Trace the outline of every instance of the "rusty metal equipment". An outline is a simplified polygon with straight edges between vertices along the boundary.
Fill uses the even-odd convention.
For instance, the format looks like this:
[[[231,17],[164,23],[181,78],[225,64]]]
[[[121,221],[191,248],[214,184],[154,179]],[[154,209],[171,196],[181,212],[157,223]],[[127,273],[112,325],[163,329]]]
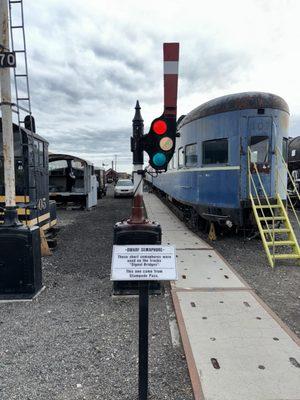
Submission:
[[[68,203],[72,203],[78,205],[87,210],[89,210],[97,205],[97,177],[95,173],[93,164],[87,160],[67,154],[53,154],[49,154],[49,195],[50,199],[55,200],[57,203],[67,205]]]

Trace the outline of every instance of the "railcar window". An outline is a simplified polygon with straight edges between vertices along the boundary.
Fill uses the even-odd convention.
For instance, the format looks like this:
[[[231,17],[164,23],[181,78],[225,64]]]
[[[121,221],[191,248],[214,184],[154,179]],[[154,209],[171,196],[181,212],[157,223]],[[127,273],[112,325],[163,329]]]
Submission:
[[[21,139],[21,135],[19,131],[14,131],[14,153],[16,157],[22,157],[23,148],[22,145]],[[1,126],[0,128],[0,156],[3,156],[3,137],[1,129]]]
[[[78,161],[72,160],[72,168],[80,170],[84,170],[84,163],[80,161]]]
[[[24,171],[23,166],[22,159],[18,157],[19,158],[15,158],[15,180],[16,192],[19,194],[23,193],[24,187]],[[0,193],[4,193],[4,161],[3,157],[0,157]]]
[[[184,152],[183,147],[180,147],[178,150],[178,168],[182,168],[184,165]]]
[[[16,192],[19,194],[23,194],[24,192],[24,171],[22,159],[18,157],[19,158],[15,158],[15,178]]]
[[[39,164],[39,142],[36,140],[34,140],[33,145],[34,158],[34,162],[35,166],[38,166]]]
[[[43,142],[38,141],[40,142],[38,142],[39,148],[39,164],[40,166],[44,166],[44,147]]]
[[[251,162],[254,162],[260,164],[266,163],[268,162],[269,142],[269,137],[267,136],[252,136],[250,140],[251,160]]]
[[[172,158],[172,169],[175,169],[177,164],[176,162],[177,158],[176,159],[177,155],[176,152],[175,152]]]
[[[282,147],[282,154],[285,162],[286,161],[287,163],[288,153],[288,142],[287,138],[283,138]]]
[[[63,169],[68,167],[67,161],[65,160],[55,160],[57,161],[53,161],[49,162],[49,171],[53,171]]]
[[[228,139],[215,139],[217,140],[212,140],[203,142],[203,164],[210,164],[227,163],[228,161]]]
[[[197,154],[197,145],[195,144],[190,144],[185,147],[185,165],[188,166],[193,166],[197,164],[197,159],[198,161]]]

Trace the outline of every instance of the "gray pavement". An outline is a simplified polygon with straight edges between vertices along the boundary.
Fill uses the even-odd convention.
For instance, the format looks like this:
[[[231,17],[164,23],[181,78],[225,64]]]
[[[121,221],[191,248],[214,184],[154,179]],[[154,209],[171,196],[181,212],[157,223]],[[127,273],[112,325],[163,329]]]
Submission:
[[[295,333],[300,337],[300,263],[293,261],[295,260],[278,262],[275,268],[270,267],[259,235],[249,241],[243,234],[229,233],[219,234],[216,241],[210,242],[207,234],[197,230],[198,235],[209,243],[227,260],[230,265],[267,304],[288,326]],[[295,229],[295,233],[300,244],[300,229],[296,228],[297,224],[293,215],[290,215],[292,223]],[[180,219],[181,213],[171,204],[171,209]],[[164,199],[162,200],[167,204],[170,204]],[[300,210],[298,214],[300,218]]]
[[[215,249],[219,251],[234,269],[246,281],[267,304],[289,327],[295,333],[300,337],[300,265],[294,262],[283,262],[272,269],[267,260],[260,237],[255,238],[251,240],[244,240],[243,237],[235,235],[232,236],[226,235],[217,240],[213,245]],[[297,239],[300,240],[299,234]]]
[[[137,399],[137,342],[138,306],[136,298],[112,300],[111,293],[110,270],[113,224],[129,215],[131,199],[113,199],[111,195],[99,201],[98,208],[89,212],[79,211],[59,211],[61,230],[59,234],[58,246],[52,257],[44,259],[43,267],[46,289],[33,303],[0,304],[0,400],[95,400]],[[172,306],[167,290],[165,295],[151,297],[150,304],[150,393],[149,399],[192,400],[193,396],[183,351],[180,345],[173,346],[169,324],[174,318]]]

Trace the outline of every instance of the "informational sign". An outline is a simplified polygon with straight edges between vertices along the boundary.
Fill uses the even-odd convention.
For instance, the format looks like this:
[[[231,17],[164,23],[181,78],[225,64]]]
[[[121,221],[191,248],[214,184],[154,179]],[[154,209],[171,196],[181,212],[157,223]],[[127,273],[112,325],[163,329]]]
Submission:
[[[178,280],[177,276],[175,256],[175,246],[147,245],[114,245],[113,250],[111,280],[116,281],[149,281]]]
[[[16,67],[16,60],[15,53],[13,52],[4,52],[0,53],[0,68],[5,68],[9,67],[13,68]]]

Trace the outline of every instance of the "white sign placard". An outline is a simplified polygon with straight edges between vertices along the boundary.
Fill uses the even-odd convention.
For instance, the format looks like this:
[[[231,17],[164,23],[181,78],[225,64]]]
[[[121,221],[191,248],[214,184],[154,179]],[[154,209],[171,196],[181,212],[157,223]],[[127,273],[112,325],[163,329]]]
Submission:
[[[111,280],[116,281],[132,280],[135,281],[178,280],[177,276],[175,254],[175,246],[147,245],[114,245],[113,250],[111,276]]]

